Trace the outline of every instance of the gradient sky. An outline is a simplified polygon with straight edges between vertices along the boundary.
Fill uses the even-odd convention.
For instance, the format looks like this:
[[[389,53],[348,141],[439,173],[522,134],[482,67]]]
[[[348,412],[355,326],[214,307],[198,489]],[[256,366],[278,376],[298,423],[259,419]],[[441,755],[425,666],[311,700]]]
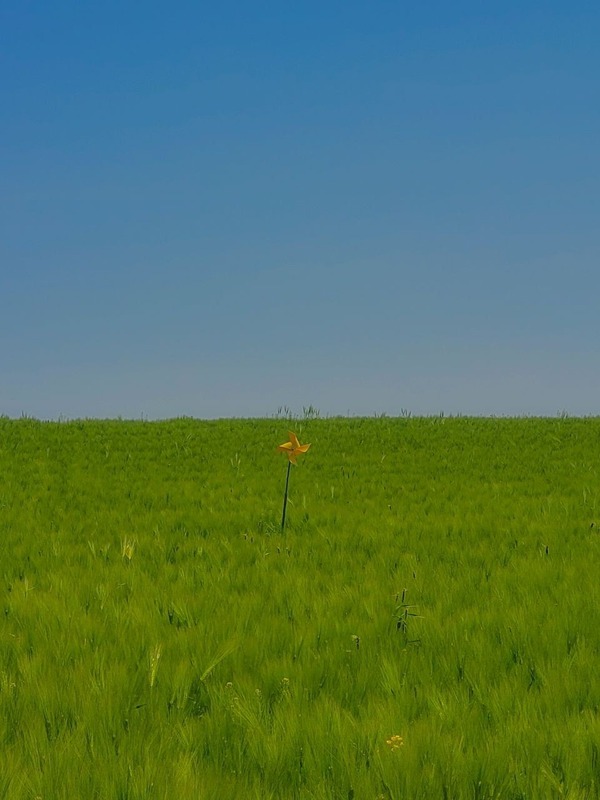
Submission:
[[[324,414],[518,414],[600,414],[600,5],[596,2],[355,2],[129,2],[21,1],[0,7],[0,414],[63,417],[269,416],[284,406],[299,412],[310,403]]]

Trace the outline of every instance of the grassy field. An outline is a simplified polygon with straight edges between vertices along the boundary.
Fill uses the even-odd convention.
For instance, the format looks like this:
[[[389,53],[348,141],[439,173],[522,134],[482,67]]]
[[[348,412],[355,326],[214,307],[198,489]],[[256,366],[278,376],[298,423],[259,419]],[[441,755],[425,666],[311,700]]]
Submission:
[[[199,421],[46,423],[0,419],[0,797],[4,800],[270,799],[355,800],[600,798],[600,526],[599,495],[600,419],[518,419],[416,418]],[[313,446],[292,470],[286,532],[279,528],[287,459],[275,450],[290,428]]]

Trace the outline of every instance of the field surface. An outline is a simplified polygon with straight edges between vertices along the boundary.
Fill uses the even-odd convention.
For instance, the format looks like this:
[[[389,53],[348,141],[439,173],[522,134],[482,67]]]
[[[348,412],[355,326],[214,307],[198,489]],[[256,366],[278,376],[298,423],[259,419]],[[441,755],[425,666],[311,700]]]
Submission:
[[[53,423],[0,419],[0,799],[5,800],[292,800],[578,799],[600,797],[600,602],[599,419],[520,419],[414,418],[128,422],[122,421]],[[292,468],[286,532],[279,526],[287,460],[275,447],[286,440],[289,428],[312,447]]]

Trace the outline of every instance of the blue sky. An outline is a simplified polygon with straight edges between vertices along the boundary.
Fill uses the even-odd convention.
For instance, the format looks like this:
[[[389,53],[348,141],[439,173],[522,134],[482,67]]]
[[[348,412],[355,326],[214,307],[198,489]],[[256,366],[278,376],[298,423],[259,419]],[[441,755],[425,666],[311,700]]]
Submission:
[[[600,146],[600,5],[590,2],[329,2],[116,3],[22,2],[0,8],[0,414],[66,417],[268,416],[285,406],[297,411],[310,404],[325,414],[436,414],[600,414]]]

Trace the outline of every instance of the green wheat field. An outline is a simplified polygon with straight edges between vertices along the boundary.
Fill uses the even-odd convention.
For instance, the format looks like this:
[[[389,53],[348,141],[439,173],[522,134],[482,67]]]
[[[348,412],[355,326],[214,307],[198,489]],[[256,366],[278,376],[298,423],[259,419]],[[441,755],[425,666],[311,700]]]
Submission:
[[[600,798],[600,419],[310,418],[303,419],[43,422],[0,418],[0,799],[5,800],[276,800],[380,800]],[[287,458],[276,450],[290,429],[312,448],[292,466],[285,532],[280,526]]]

